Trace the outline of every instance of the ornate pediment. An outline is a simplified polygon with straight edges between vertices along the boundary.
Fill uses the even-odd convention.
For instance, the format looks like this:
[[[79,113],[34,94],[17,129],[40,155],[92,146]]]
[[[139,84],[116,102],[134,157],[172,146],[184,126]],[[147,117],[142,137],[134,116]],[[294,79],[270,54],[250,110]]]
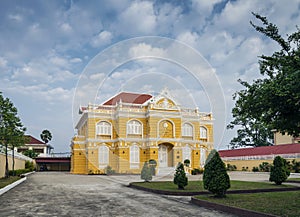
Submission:
[[[178,104],[175,101],[171,95],[169,90],[166,88],[162,90],[160,94],[154,97],[152,101],[153,105],[153,108],[158,109],[165,109],[178,110],[179,108]]]

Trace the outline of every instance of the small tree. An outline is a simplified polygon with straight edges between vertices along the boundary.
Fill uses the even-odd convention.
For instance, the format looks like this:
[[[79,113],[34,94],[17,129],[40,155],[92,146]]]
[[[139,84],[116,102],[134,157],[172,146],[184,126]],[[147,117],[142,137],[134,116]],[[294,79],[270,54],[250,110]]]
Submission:
[[[174,181],[173,179],[174,185],[175,183],[178,187],[178,189],[183,190],[186,185],[187,187],[188,183],[188,178],[186,176],[184,169],[184,165],[180,162],[179,162],[176,169],[174,176]]]
[[[230,180],[226,170],[226,167],[224,163],[221,159],[218,152],[216,150],[212,150],[209,155],[206,161],[204,169],[203,179],[204,189],[206,189],[215,195],[215,197],[225,197],[226,195],[226,190],[230,188]]]
[[[51,142],[52,136],[52,135],[50,131],[46,129],[45,131],[44,129],[40,135],[40,138],[47,144],[50,140]]]
[[[190,164],[190,160],[189,159],[185,159],[184,161],[184,165],[188,167]]]
[[[271,167],[271,169],[269,181],[277,183],[275,184],[277,185],[281,185],[282,183],[282,182],[286,181],[290,173],[287,167],[287,163],[286,160],[279,156],[277,156],[274,158],[273,165],[275,165]]]
[[[26,150],[23,152],[23,156],[24,155],[31,158],[36,158],[39,154],[32,150],[28,150],[30,149]]]
[[[148,162],[145,162],[142,169],[141,174],[141,179],[142,179],[146,182],[150,182],[148,181],[152,180],[152,175],[151,170],[148,164]]]

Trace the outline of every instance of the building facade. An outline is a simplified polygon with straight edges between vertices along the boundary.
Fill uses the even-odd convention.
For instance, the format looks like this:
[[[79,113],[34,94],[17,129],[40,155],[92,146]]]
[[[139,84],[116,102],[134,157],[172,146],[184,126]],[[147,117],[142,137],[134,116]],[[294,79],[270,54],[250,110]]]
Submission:
[[[120,93],[101,105],[90,105],[80,108],[80,112],[81,116],[76,126],[77,131],[77,135],[72,138],[71,148],[72,152],[71,159],[71,172],[77,174],[87,174],[91,173],[98,174],[105,173],[105,169],[109,166],[118,173],[140,173],[144,163],[152,159],[156,161],[158,172],[168,168],[173,169],[180,162],[189,159],[191,168],[199,168],[203,167],[207,156],[213,147],[213,119],[211,113],[200,113],[197,108],[193,109],[184,108],[177,104],[166,89],[159,94],[155,96],[147,94],[126,93],[124,92]]]
[[[25,135],[25,136],[28,141],[24,146],[19,147],[15,147],[15,151],[21,153],[22,153],[27,150],[31,150],[38,154],[38,157],[45,157],[50,156],[51,152],[53,149],[53,147],[52,146],[41,141],[30,135]]]

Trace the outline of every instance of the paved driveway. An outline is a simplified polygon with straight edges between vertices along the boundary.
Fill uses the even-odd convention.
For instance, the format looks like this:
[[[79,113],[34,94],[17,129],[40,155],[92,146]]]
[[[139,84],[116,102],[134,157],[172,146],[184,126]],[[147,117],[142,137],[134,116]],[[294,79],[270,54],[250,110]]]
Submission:
[[[187,202],[189,198],[164,196],[148,193],[123,186],[131,181],[139,180],[139,176],[94,176],[74,175],[66,173],[50,172],[40,172],[29,176],[26,181],[8,192],[0,196],[0,216],[97,216],[190,216],[231,216],[224,213],[221,213],[196,206]]]

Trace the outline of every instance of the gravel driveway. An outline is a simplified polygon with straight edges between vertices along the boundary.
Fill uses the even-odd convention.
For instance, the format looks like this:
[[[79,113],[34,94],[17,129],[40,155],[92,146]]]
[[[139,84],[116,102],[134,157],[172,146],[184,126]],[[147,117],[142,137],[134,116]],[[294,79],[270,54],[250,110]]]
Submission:
[[[162,196],[141,191],[129,188],[124,185],[130,182],[139,180],[139,176],[99,176],[73,175],[68,173],[50,172],[40,172],[28,176],[26,181],[1,196],[0,197],[0,216],[97,216],[196,216],[209,216],[213,217],[220,216],[232,216],[226,214],[196,206],[189,203],[189,198],[183,197]]]

